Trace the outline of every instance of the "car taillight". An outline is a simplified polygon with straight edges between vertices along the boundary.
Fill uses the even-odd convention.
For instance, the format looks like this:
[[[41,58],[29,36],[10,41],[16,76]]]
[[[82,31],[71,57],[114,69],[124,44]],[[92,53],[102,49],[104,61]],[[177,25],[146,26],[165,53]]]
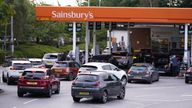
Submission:
[[[130,70],[128,70],[128,74],[129,74],[133,71]]]
[[[72,83],[73,87],[74,86],[76,85],[76,81],[75,79]]]
[[[10,67],[10,70],[16,70],[16,68],[14,67]]]
[[[40,85],[43,86],[47,85],[48,83],[48,81],[42,80],[41,82],[40,80]]]
[[[22,84],[26,81],[23,80],[25,80],[23,76],[20,76],[19,79],[18,83],[21,84]]]
[[[50,77],[46,75],[47,76],[42,77],[43,80],[48,80]]]
[[[191,70],[190,67],[187,71],[188,73],[192,71]]]
[[[96,81],[94,85],[93,86],[99,87],[100,85],[100,81]]]

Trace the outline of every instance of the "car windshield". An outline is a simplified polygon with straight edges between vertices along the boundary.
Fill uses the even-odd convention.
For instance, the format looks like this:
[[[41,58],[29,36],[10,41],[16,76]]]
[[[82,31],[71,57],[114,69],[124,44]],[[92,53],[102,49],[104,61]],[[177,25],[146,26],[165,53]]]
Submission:
[[[147,67],[145,66],[133,66],[129,69],[133,71],[135,70],[136,71],[142,71],[147,69]]]
[[[43,58],[48,59],[57,59],[58,56],[57,55],[53,55],[47,54],[46,56],[45,54]]]
[[[54,64],[53,67],[68,67],[68,63],[64,62],[58,62]]]
[[[88,71],[92,71],[97,70],[97,67],[96,66],[92,66],[84,65],[79,69],[81,70]]]
[[[99,80],[97,79],[99,79],[97,75],[78,75],[78,78],[77,76],[76,81],[83,82],[94,82]]]
[[[27,68],[30,68],[31,67],[31,63],[14,63],[13,65],[14,69],[19,70],[23,70]]]
[[[27,79],[39,79],[43,78],[46,74],[45,72],[41,71],[34,71],[36,72],[28,71],[24,71],[22,75],[23,76]]]

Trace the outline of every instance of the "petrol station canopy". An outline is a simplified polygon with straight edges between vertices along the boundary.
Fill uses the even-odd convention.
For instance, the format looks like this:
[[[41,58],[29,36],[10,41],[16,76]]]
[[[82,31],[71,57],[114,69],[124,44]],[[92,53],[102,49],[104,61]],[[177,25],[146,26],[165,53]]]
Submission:
[[[69,21],[83,22],[92,21],[111,22],[136,22],[155,23],[173,23],[177,24],[188,23],[192,23],[192,8],[149,8],[139,7],[135,8],[123,7],[64,7],[44,6],[37,6],[36,9],[36,14],[37,20],[59,21]]]

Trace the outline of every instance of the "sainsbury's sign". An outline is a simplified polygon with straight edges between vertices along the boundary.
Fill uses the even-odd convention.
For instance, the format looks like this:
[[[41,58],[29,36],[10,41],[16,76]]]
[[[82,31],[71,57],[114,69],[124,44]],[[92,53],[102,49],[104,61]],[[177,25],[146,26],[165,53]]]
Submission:
[[[94,18],[93,12],[92,14],[90,11],[86,13],[82,13],[78,12],[80,13],[72,11],[71,12],[57,11],[52,11],[52,18],[65,18],[80,19],[84,19],[85,20]]]

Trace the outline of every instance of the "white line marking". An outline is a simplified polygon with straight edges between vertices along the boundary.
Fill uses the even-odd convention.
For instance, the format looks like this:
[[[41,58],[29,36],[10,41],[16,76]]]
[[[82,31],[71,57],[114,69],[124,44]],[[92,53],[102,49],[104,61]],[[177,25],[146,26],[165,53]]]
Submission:
[[[180,95],[183,97],[192,97],[192,95]]]
[[[34,99],[23,103],[24,105],[38,100],[39,99]]]
[[[17,108],[15,105],[13,108]]]

